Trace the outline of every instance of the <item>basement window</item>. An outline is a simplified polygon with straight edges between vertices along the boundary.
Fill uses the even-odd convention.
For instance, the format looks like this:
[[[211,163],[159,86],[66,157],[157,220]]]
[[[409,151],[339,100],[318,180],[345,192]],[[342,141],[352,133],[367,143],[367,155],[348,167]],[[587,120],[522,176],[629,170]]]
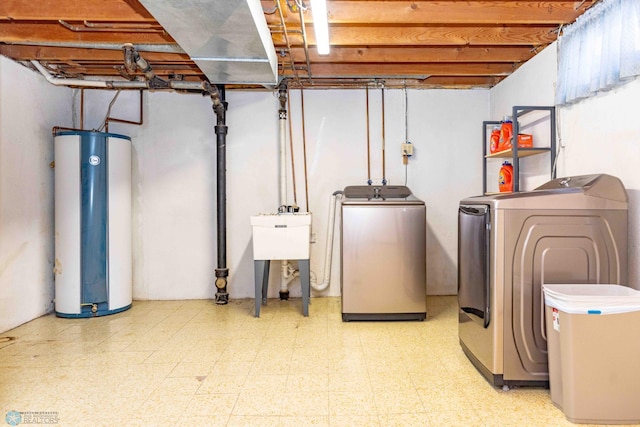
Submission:
[[[640,0],[603,0],[578,18],[575,23],[563,29],[563,35],[559,38],[558,65],[558,79],[555,102],[559,105],[567,105],[595,95],[600,92],[615,88],[640,76]]]

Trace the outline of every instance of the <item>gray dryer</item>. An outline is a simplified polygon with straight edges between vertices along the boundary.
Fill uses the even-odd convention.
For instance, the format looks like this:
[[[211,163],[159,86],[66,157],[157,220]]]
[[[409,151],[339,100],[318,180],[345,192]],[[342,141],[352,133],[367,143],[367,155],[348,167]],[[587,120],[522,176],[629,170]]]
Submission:
[[[627,275],[627,233],[628,209],[627,194],[621,181],[613,176],[598,174],[555,179],[529,192],[472,197],[460,201],[458,229],[458,272],[459,338],[463,351],[481,373],[494,385],[548,385],[548,371],[542,284],[625,284]]]

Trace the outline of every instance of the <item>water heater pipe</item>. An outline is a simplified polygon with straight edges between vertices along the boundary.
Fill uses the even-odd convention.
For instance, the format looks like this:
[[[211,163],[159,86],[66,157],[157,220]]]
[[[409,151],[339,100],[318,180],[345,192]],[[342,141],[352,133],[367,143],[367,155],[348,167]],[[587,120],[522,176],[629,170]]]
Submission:
[[[50,83],[57,86],[86,87],[100,89],[155,89],[146,81],[110,80],[106,79],[94,80],[89,80],[69,78],[61,78],[55,77],[38,61],[32,59],[31,63],[43,76]],[[175,90],[207,91],[206,86],[209,82],[199,81],[167,81],[168,85],[165,89]]]
[[[341,191],[336,191],[332,194],[329,212],[329,221],[327,230],[327,234],[325,252],[324,275],[322,282],[318,285],[312,285],[313,289],[320,292],[325,290],[330,286],[331,271],[334,233],[335,215],[337,198],[344,193]]]
[[[31,62],[36,68],[45,78],[48,82],[57,86],[73,86],[97,88],[115,88],[119,87],[124,88],[133,89],[148,88],[147,82],[141,81],[118,81],[96,80],[91,80],[59,78],[54,77],[49,71],[36,60],[32,60]]]

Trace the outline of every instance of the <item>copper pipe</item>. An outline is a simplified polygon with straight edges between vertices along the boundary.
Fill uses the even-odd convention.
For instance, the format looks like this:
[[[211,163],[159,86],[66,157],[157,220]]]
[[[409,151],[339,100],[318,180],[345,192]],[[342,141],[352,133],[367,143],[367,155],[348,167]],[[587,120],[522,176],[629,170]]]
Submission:
[[[287,50],[291,65],[293,69],[295,81],[301,86],[297,70],[296,71],[295,64],[293,58],[291,54],[291,45],[289,39],[284,17],[283,14],[282,9],[280,6],[280,0],[275,0],[275,3],[278,10],[281,23],[287,47]]]
[[[140,93],[139,110],[139,121],[133,121],[111,117],[107,117],[105,123],[105,131],[108,132],[108,126],[109,122],[126,123],[124,124],[143,125],[143,91],[141,88],[139,92]]]
[[[54,126],[52,129],[52,134],[54,138],[56,136],[58,132],[63,131],[82,131],[85,129],[72,128],[68,127]]]
[[[116,23],[111,23],[101,22],[101,23],[86,21],[86,19],[83,23],[85,27],[90,28],[97,28],[120,29],[132,29],[137,31],[135,32],[143,32],[146,30],[154,30],[158,32],[165,32],[159,24],[147,23],[149,24],[137,23],[124,23],[120,22]]]
[[[382,184],[386,186],[387,180],[386,181],[385,161],[385,106],[384,89],[384,85],[382,88]]]
[[[80,101],[80,129],[84,129],[84,88],[81,88]]]
[[[151,32],[158,33],[165,33],[164,29],[160,28],[139,27],[123,26],[126,24],[114,24],[109,26],[108,24],[98,25],[84,21],[84,26],[73,25],[59,18],[58,22],[63,26],[73,32],[109,32],[113,33],[118,32],[134,32],[138,33],[143,32],[147,33]]]
[[[303,15],[302,8],[298,7],[299,16],[302,33],[303,44],[305,56],[307,71],[308,76],[311,80],[312,75],[310,61],[309,57],[307,37],[305,25],[305,21]]]
[[[370,144],[370,140],[369,117],[369,89],[366,85],[366,121],[367,143],[367,175],[368,179],[367,182],[370,186],[372,184],[371,175],[371,165]]]
[[[309,207],[308,184],[307,166],[306,143],[305,119],[304,108],[304,103],[303,88],[300,89],[301,95],[301,103],[302,125],[303,147],[304,171],[305,192],[306,212],[309,212]]]
[[[289,122],[288,120],[289,130],[290,145],[291,163],[292,173],[293,191],[294,203],[297,207],[297,194],[295,172],[294,147],[293,142],[292,123],[291,112],[291,107],[289,91],[287,86],[287,108],[289,112]]]

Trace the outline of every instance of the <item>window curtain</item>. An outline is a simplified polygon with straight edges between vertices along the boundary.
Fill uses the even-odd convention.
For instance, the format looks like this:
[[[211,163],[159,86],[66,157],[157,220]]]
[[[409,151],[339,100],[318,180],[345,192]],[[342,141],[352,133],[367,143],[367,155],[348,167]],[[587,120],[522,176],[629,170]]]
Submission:
[[[594,95],[599,92],[617,87],[640,75],[640,0],[602,0],[578,18],[576,22],[564,28],[558,44],[558,78],[556,90],[556,104],[561,105],[570,104]]]

